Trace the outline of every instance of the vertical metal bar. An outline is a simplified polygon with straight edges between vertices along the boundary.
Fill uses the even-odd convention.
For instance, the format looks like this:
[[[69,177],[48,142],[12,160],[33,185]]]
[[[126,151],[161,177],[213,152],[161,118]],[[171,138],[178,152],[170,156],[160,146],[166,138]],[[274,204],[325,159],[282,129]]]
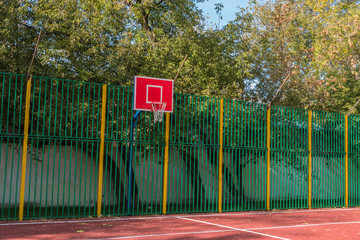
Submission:
[[[20,193],[19,212],[19,220],[21,221],[23,220],[24,200],[25,183],[26,171],[27,149],[28,137],[29,117],[30,105],[31,85],[31,78],[27,81],[26,94],[26,101],[25,112],[24,133],[24,138],[23,149],[22,162],[21,183]]]
[[[166,112],[166,121],[165,140],[166,144],[165,146],[164,161],[164,165],[163,184],[163,204],[162,208],[163,214],[166,214],[167,200],[167,194],[168,176],[168,171],[169,145],[169,131],[170,113],[168,112]]]
[[[271,118],[271,107],[269,106],[267,110],[267,136],[267,172],[266,177],[267,175],[267,179],[266,184],[267,182],[266,189],[266,209],[269,210],[270,210],[270,147],[271,135],[270,137],[271,131],[270,129],[271,125],[270,126]]]
[[[308,112],[308,152],[309,150],[308,157],[308,208],[311,209],[312,207],[311,203],[312,203],[311,199],[312,189],[312,181],[311,183],[312,177],[312,165],[311,167],[312,161],[312,112],[310,109]]]
[[[104,147],[105,125],[105,121],[106,103],[107,85],[104,84],[102,87],[102,105],[101,124],[101,140],[100,144],[99,163],[99,167],[98,186],[98,190],[97,209],[97,215],[100,216],[101,214],[102,194],[103,166]]]
[[[219,153],[219,161],[218,188],[218,210],[221,214],[222,210],[222,196],[223,176],[222,174],[223,170],[223,126],[223,109],[224,103],[222,98],[220,101],[220,110],[219,129],[219,146],[220,144]]]
[[[349,116],[345,115],[345,206],[348,207],[348,117]]]

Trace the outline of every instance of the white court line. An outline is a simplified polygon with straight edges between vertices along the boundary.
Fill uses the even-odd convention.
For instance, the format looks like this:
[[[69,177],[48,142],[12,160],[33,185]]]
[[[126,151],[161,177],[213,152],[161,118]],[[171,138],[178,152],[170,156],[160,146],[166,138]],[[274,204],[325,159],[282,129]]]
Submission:
[[[246,230],[265,230],[270,229],[268,230],[274,229],[291,228],[304,227],[321,226],[336,225],[353,224],[360,224],[360,221],[354,221],[352,222],[332,222],[328,223],[310,224],[296,225],[278,226],[273,227],[255,228],[249,228]]]
[[[227,227],[232,229],[226,230],[206,231],[192,232],[172,233],[159,234],[139,235],[129,236],[119,237],[105,238],[91,239],[94,240],[101,240],[120,239],[138,238],[147,237],[168,236],[175,235],[182,235],[195,234],[214,233],[231,232],[235,231],[239,231],[238,229],[234,229],[230,227]],[[273,227],[255,228],[251,228],[241,229],[241,231],[251,231],[253,234],[252,230],[268,230],[275,229],[288,228],[305,227],[320,226],[333,225],[350,224],[354,224],[359,223],[360,225],[360,221],[356,221],[352,222],[346,222],[326,223],[317,224],[297,225],[293,225],[283,226]],[[177,217],[188,220],[193,220],[187,218]],[[204,222],[202,221],[198,221],[203,223],[212,224],[210,223]],[[220,225],[220,226],[225,227],[225,226]],[[255,233],[258,234],[260,233]]]
[[[90,239],[93,240],[102,240],[119,239],[126,239],[133,238],[150,237],[164,236],[177,235],[181,235],[196,234],[213,233],[231,232],[236,231],[234,230],[218,230],[214,231],[207,231],[191,232],[173,233],[158,234],[140,235],[128,236],[120,237],[102,238]]]
[[[258,235],[260,235],[273,238],[284,240],[290,240],[290,239],[278,237],[273,235],[265,234],[257,232],[256,232],[249,230],[243,229],[231,227],[224,225],[217,224],[203,221],[187,218],[182,217],[178,217],[178,218],[191,221],[202,223],[209,225],[211,225],[225,228],[239,231],[244,232],[250,233]]]
[[[64,220],[54,221],[32,222],[20,222],[4,223],[0,223],[0,226],[24,225],[52,224],[59,224],[76,223],[99,222],[104,222],[121,221],[132,220],[132,221],[136,220],[159,219],[178,218],[180,215],[169,215],[165,216],[160,216],[138,217],[126,217],[110,219],[88,219],[68,220],[70,221]],[[282,214],[305,213],[319,212],[336,211],[356,211],[360,210],[360,208],[333,208],[329,209],[295,210],[288,210],[272,211],[264,212],[265,211],[254,212],[229,213],[202,214],[196,215],[198,214],[184,215],[180,217],[193,217],[191,218],[200,217],[209,217],[216,216],[220,217],[225,216],[231,216],[254,215],[259,215]]]

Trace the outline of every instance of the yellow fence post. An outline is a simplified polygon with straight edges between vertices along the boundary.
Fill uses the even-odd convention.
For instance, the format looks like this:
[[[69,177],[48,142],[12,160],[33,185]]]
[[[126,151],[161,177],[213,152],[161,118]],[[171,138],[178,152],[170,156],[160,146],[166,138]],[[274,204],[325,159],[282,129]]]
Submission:
[[[218,210],[220,214],[222,211],[222,195],[223,177],[223,173],[222,175],[223,169],[223,104],[223,99],[221,99],[220,102],[220,110],[219,129],[219,164],[218,187]]]
[[[102,195],[103,172],[103,167],[104,147],[105,127],[106,104],[107,90],[107,85],[103,85],[102,88],[102,104],[101,123],[101,140],[100,144],[99,163],[99,167],[98,186],[98,190],[97,209],[97,215],[99,216],[101,215]]]
[[[349,116],[345,115],[345,206],[348,207],[348,199],[349,201],[348,192],[348,117]]]
[[[311,182],[312,178],[312,112],[310,109],[308,112],[308,152],[309,150],[308,157],[308,208],[311,209],[312,207],[312,180]]]
[[[25,182],[26,172],[27,152],[28,138],[29,118],[30,105],[31,89],[31,78],[27,81],[26,86],[26,100],[25,111],[24,132],[23,148],[22,159],[21,182],[20,192],[19,213],[19,220],[21,221],[23,220],[24,204],[24,200]]]
[[[266,127],[267,131],[266,137],[267,137],[266,141],[267,151],[267,168],[266,175],[267,179],[266,192],[266,209],[269,210],[270,210],[270,147],[271,135],[270,137],[271,132],[270,127],[271,129],[270,121],[271,123],[271,108],[270,105],[267,109],[267,123]]]
[[[163,204],[162,208],[163,214],[166,214],[167,206],[167,199],[168,181],[168,168],[169,150],[169,129],[170,117],[170,113],[168,112],[165,113],[166,117],[166,123],[165,138],[166,146],[165,144],[164,162],[164,166],[163,185]]]

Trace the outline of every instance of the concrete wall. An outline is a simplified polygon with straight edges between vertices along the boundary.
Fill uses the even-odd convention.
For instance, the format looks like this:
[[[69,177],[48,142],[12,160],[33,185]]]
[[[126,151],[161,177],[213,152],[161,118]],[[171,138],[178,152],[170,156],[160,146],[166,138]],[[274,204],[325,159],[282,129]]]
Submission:
[[[288,164],[271,163],[270,174],[271,181],[270,190],[271,191],[270,195],[272,200],[297,199],[307,199],[308,189],[308,174],[307,170],[308,166],[308,158],[303,158],[299,160],[303,165],[302,170],[296,169],[292,166]],[[312,181],[312,197],[320,200],[329,198],[329,196],[345,196],[345,185],[344,172],[338,169],[337,164],[331,162],[321,157],[313,158]],[[244,178],[254,179],[253,186],[244,186],[246,190],[246,195],[252,199],[260,200],[264,201],[266,196],[262,195],[260,191],[250,192],[250,189],[260,189],[266,186],[266,177],[261,177],[265,168],[265,160],[260,161],[247,166],[243,169]],[[356,192],[353,192],[348,196],[352,197],[356,195]]]
[[[59,205],[63,206],[94,205],[97,199],[98,170],[95,165],[95,160],[90,156],[81,150],[68,146],[46,146],[43,148],[38,148],[29,146],[28,151],[27,158],[25,188],[24,202],[37,205],[46,206]],[[11,205],[17,205],[19,201],[21,174],[22,148],[17,144],[2,144],[1,150],[0,167],[0,204]],[[105,193],[109,192],[109,188],[104,189]],[[104,204],[108,204],[109,199],[106,199]]]
[[[30,145],[28,155],[26,173],[25,202],[42,206],[61,205],[67,206],[88,205],[94,205],[97,200],[98,169],[94,163],[98,160],[83,151],[70,146],[47,146],[37,149],[37,154],[30,155]],[[22,149],[18,144],[1,144],[0,172],[0,205],[16,205],[19,201],[21,161]],[[162,170],[163,166],[162,155],[153,154],[144,158],[140,161],[135,161],[135,178],[138,184],[140,200],[144,201],[160,203],[162,199]],[[271,170],[271,180],[278,185],[271,185],[271,195],[273,200],[284,199],[288,197],[303,199],[307,198],[307,171],[302,171],[295,169],[290,165],[281,166],[272,161]],[[336,165],[325,164],[325,159],[317,158],[318,165],[313,170],[313,198],[324,199],[331,195],[335,194],[339,196],[344,195],[344,187],[339,179],[343,178],[343,173],[337,170]],[[190,180],[178,151],[171,148],[169,164],[169,180],[168,203],[175,202],[180,203],[192,198],[184,192],[192,192],[191,184],[184,184]],[[264,201],[266,196],[262,190],[266,185],[265,159],[258,159],[247,164],[243,170],[243,185],[246,197],[250,199]],[[213,191],[217,194],[218,189],[217,180],[217,166],[212,165],[207,159],[206,152],[204,150],[203,159],[199,164],[200,174],[204,188]],[[117,201],[113,198],[114,190],[110,188],[111,182],[108,174],[103,175],[108,177],[104,180],[104,205]],[[122,166],[122,177],[123,185],[127,186],[128,177],[124,166]],[[300,160],[307,170],[307,158]],[[206,198],[211,201],[213,196],[206,195]],[[285,177],[286,181],[276,181]],[[228,167],[234,174],[235,170]],[[118,160],[119,168],[122,163]],[[225,154],[224,158],[231,157]],[[250,183],[244,180],[251,179]],[[239,161],[237,158],[232,161]]]

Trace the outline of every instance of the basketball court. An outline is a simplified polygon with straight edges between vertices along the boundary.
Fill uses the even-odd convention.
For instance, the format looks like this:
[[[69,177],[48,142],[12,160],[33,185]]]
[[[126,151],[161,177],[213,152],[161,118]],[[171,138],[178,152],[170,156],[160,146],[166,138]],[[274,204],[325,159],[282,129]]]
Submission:
[[[0,222],[0,239],[7,239],[130,239],[321,239],[328,240],[337,239],[360,239],[360,209],[356,208],[345,209],[290,210],[265,212],[242,212],[238,213],[175,215],[159,216],[129,217],[91,219],[79,219],[54,221],[50,220],[44,221]]]
[[[131,111],[131,128],[128,143],[129,149],[125,157],[127,162],[124,166],[123,176],[124,187],[122,193],[123,206],[126,206],[127,212],[109,213],[104,212],[102,197],[105,134],[106,96],[107,86],[103,85],[103,92],[100,148],[99,171],[96,208],[99,218],[71,218],[64,220],[43,219],[20,221],[0,221],[0,239],[170,239],[318,239],[330,240],[349,239],[360,239],[360,208],[341,208],[261,211],[251,212],[236,212],[216,213],[230,209],[223,209],[223,200],[233,201],[223,188],[223,182],[232,178],[223,176],[223,138],[228,132],[224,133],[223,98],[218,102],[220,111],[218,115],[219,124],[218,131],[213,132],[219,136],[219,143],[213,149],[220,149],[213,168],[218,167],[214,185],[207,184],[208,189],[214,190],[214,197],[192,196],[201,200],[206,199],[215,206],[212,213],[190,214],[191,210],[181,210],[182,214],[166,215],[169,210],[168,198],[169,162],[169,131],[170,114],[177,108],[174,103],[174,80],[150,78],[136,76],[134,81],[133,110],[137,113]],[[153,123],[148,127],[157,128],[164,125],[157,124],[165,120],[165,131],[162,132],[164,149],[163,160],[163,175],[159,175],[156,181],[162,184],[162,188],[157,190],[161,198],[151,199],[143,199],[143,203],[157,204],[163,209],[155,211],[164,215],[130,216],[114,217],[121,214],[130,215],[136,204],[135,190],[136,176],[133,166],[136,162],[136,128],[139,115],[144,112],[150,111],[154,114]],[[265,188],[253,187],[256,191],[260,190],[266,194],[266,200],[267,208],[262,205],[262,209],[270,209],[270,165],[267,164],[269,184]],[[312,185],[309,179],[308,198],[308,206],[305,202],[302,207],[311,207],[311,199],[316,200],[311,194]],[[203,163],[203,169],[192,170],[196,174],[193,178],[206,178]],[[270,163],[270,132],[266,135],[267,151],[267,159]],[[318,198],[325,201],[340,199],[348,199],[348,195],[338,197]],[[270,120],[270,111],[266,111],[269,115],[266,130],[271,131]],[[23,220],[23,204],[19,208],[19,219]],[[180,141],[171,144],[184,143],[191,146],[194,142]],[[189,166],[194,168],[200,164],[194,160]],[[338,206],[348,206],[348,202],[340,202]],[[253,124],[253,121],[248,121],[243,127]],[[283,199],[290,202],[300,198]],[[152,185],[144,185],[146,189],[153,187]],[[330,184],[329,193],[334,192]],[[180,178],[179,182],[184,181],[188,178]],[[190,118],[184,118],[185,124]],[[191,197],[185,195],[185,201]],[[311,127],[308,134],[311,138]],[[25,182],[25,171],[22,178]],[[183,125],[184,130],[189,125]],[[24,203],[23,195],[20,201]],[[265,203],[265,199],[258,200]],[[254,150],[246,145],[246,148]],[[235,154],[234,160],[238,159]]]

